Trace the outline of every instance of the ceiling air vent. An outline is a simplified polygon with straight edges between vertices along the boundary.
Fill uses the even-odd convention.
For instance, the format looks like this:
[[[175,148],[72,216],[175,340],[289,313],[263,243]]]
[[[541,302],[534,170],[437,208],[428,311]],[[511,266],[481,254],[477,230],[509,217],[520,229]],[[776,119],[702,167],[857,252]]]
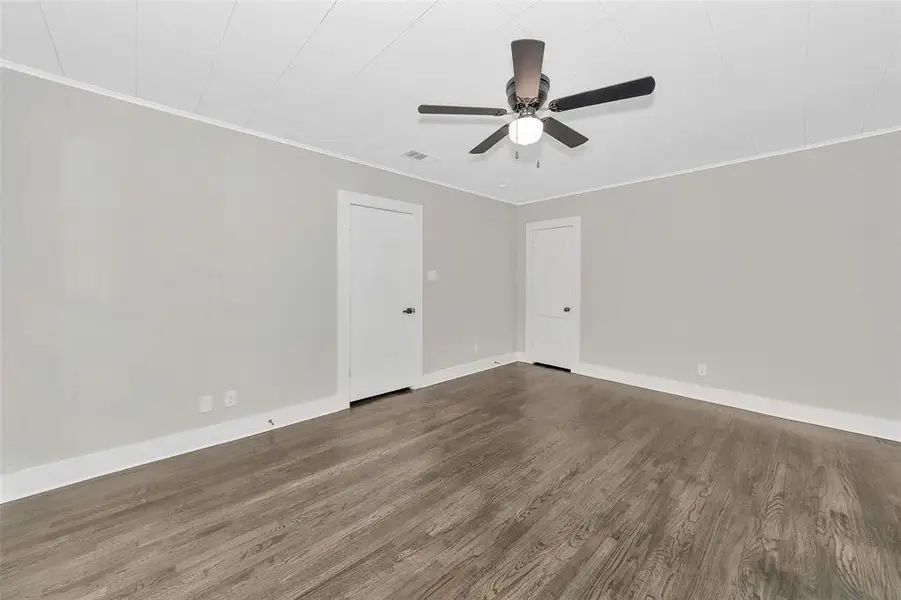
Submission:
[[[436,158],[415,150],[410,150],[406,152],[405,151],[404,156],[411,160],[419,162],[432,162]]]

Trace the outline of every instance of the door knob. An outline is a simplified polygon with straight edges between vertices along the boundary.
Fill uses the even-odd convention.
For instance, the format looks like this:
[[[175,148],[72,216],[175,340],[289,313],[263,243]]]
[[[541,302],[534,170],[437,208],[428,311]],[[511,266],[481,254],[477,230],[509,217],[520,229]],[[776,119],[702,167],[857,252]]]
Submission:
[[[568,313],[569,312],[571,311],[571,308],[568,306],[563,308],[564,312]]]
[[[405,314],[411,314],[415,313],[415,308],[410,307],[405,309],[402,312]]]

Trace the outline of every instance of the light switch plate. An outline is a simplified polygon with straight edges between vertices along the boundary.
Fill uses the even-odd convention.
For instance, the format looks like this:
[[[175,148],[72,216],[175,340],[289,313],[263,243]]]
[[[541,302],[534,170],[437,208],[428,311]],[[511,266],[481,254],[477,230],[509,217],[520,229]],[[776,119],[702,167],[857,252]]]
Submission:
[[[230,390],[225,393],[224,400],[224,407],[230,407],[237,405],[237,390]]]
[[[438,279],[438,275],[437,271],[433,270],[429,270],[428,272],[427,270],[427,280],[431,281],[435,281]]]
[[[205,413],[213,411],[213,395],[207,395],[200,397],[199,402],[199,413]]]
[[[706,376],[707,374],[707,364],[705,363],[698,363],[697,368],[697,372],[699,376]]]

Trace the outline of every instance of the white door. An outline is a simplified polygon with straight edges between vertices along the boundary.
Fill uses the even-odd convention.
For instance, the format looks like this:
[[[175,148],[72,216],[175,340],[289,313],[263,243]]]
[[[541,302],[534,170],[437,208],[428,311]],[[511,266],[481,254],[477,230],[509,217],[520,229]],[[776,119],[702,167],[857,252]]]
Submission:
[[[575,368],[579,360],[580,328],[580,261],[581,249],[579,217],[526,224],[526,354],[531,361],[570,369]]]
[[[416,215],[407,212],[350,204],[350,287],[349,325],[350,345],[350,397],[351,401],[417,385],[421,374],[421,285],[419,235],[419,223]]]

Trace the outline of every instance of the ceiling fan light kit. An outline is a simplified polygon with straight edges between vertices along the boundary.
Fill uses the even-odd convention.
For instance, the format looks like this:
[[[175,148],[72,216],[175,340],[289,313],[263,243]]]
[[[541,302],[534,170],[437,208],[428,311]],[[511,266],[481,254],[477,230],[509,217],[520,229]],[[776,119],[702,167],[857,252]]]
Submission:
[[[516,116],[513,121],[501,127],[471,150],[469,154],[483,154],[507,136],[516,145],[533,145],[546,133],[571,149],[586,143],[589,139],[551,116],[539,117],[537,113],[545,111],[560,112],[648,95],[654,92],[656,84],[652,76],[555,99],[544,108],[550,88],[550,78],[541,72],[545,43],[539,40],[522,39],[511,42],[514,76],[506,85],[507,101],[511,109],[444,105],[419,105],[419,114],[502,116],[512,113]]]

